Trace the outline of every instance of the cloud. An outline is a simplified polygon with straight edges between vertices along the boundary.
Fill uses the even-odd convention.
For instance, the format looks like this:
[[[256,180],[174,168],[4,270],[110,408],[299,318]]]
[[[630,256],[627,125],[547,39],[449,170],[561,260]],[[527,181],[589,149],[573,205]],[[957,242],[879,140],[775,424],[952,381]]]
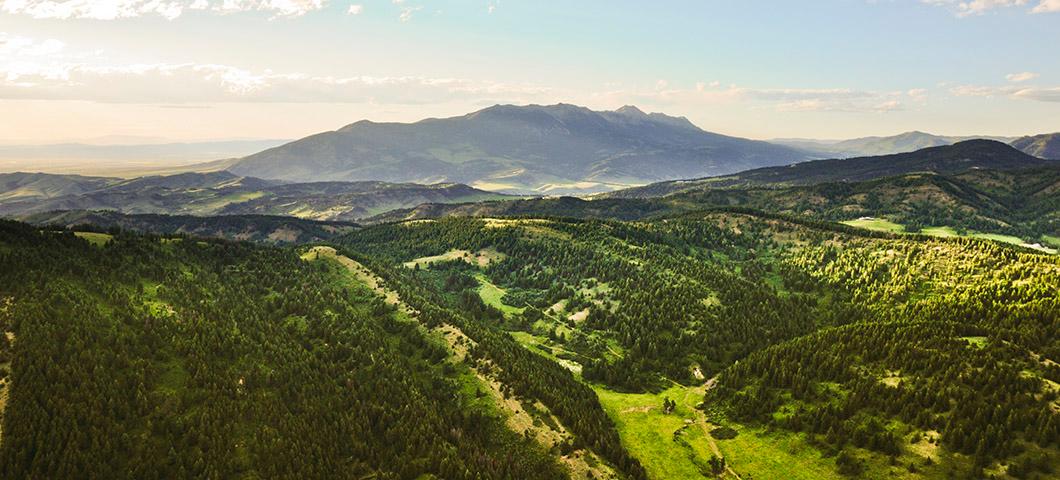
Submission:
[[[157,16],[171,20],[179,17],[188,11],[205,11],[219,13],[230,13],[256,11],[272,13],[275,17],[297,17],[324,7],[327,0],[0,0],[0,12],[24,15],[39,19],[80,19],[111,20],[149,16]]]
[[[1029,0],[921,0],[921,3],[937,6],[943,6],[953,9],[958,17],[966,17],[976,15],[982,15],[988,11],[1000,8],[1019,7],[1024,7],[1032,2]],[[1038,4],[1029,11],[1032,13],[1043,13],[1060,11],[1060,0],[1040,0]]]
[[[1012,96],[1016,98],[1047,102],[1060,102],[1060,87],[1055,87],[1053,88],[1030,88],[1022,89],[1013,93]]]
[[[363,5],[357,4],[353,4],[355,5],[350,5],[348,9],[347,8],[347,13],[351,15],[359,15],[363,12],[364,8]]]
[[[610,90],[591,94],[592,103],[620,105],[629,103],[651,105],[663,108],[687,108],[691,106],[706,107],[723,104],[741,103],[753,108],[767,108],[782,112],[823,112],[882,113],[904,109],[907,100],[922,102],[926,96],[926,90],[914,89],[907,92],[888,92],[839,88],[753,88],[734,85],[722,86],[719,82],[697,82],[692,88],[674,88],[668,83],[656,83],[649,88],[623,88],[619,85],[609,85]]]
[[[412,17],[415,12],[422,10],[423,7],[419,6],[413,7],[403,7],[400,12],[399,17],[400,22],[408,22]],[[403,3],[401,2],[395,1],[396,4]]]
[[[1011,85],[1005,86],[988,86],[962,85],[951,88],[950,92],[954,95],[993,98],[999,97],[1047,102],[1060,102],[1060,87],[1045,88],[1041,87],[1024,87]]]
[[[1031,72],[1021,72],[1019,73],[1014,73],[1006,75],[1006,79],[1011,82],[1016,82],[1016,83],[1028,81],[1037,78],[1039,74]]]
[[[1032,13],[1043,13],[1060,12],[1060,0],[1042,0],[1036,7],[1032,9]]]
[[[271,103],[373,103],[412,104],[431,103],[441,99],[473,99],[492,97],[514,102],[537,100],[552,90],[541,86],[451,78],[354,76],[350,77],[316,76],[299,73],[280,73],[269,71],[252,71],[228,65],[212,64],[169,64],[159,63],[110,66],[81,64],[0,66],[0,99],[82,100],[109,103],[160,103],[164,104],[246,102]]]

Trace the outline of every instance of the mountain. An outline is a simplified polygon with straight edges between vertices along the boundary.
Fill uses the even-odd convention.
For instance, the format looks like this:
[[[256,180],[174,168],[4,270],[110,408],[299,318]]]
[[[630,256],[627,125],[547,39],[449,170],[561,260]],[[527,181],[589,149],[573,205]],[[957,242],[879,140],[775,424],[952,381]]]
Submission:
[[[562,104],[549,106],[522,106],[500,105],[459,117],[426,120],[408,124],[361,121],[331,132],[321,133],[240,159],[228,169],[240,175],[300,182],[331,180],[357,181],[372,180],[425,183],[457,182],[495,191],[556,194],[601,191],[662,180],[725,174],[762,166],[785,165],[808,158],[803,152],[787,147],[706,132],[685,119],[656,113],[648,114],[630,105],[614,111],[593,111],[583,107]]]
[[[68,210],[39,213],[22,218],[25,222],[43,227],[58,227],[83,230],[110,231],[114,229],[163,235],[184,235],[198,237],[249,241],[272,244],[298,244],[323,242],[349,232],[358,226],[352,222],[316,221],[284,216],[250,215],[232,215],[205,217],[182,215],[138,214],[124,214],[113,211]]]
[[[1012,146],[1030,155],[1041,158],[1056,160],[1060,160],[1060,133],[1053,133],[1024,137],[1020,138],[1011,142]]]
[[[377,182],[330,182],[291,184],[239,176],[226,171],[205,173],[186,173],[174,175],[142,177],[129,180],[35,174],[0,176],[0,186],[9,185],[10,189],[0,191],[0,215],[21,216],[44,212],[67,210],[110,210],[130,214],[219,215],[283,215],[316,220],[354,220],[379,214],[392,209],[412,207],[426,202],[447,203],[513,198],[457,184],[418,185]]]
[[[855,182],[919,172],[929,172],[941,174],[954,174],[976,169],[1003,170],[1014,170],[1059,165],[1055,162],[1030,156],[1003,143],[991,140],[967,140],[953,145],[927,148],[915,152],[880,156],[808,161],[784,167],[774,167],[750,170],[733,175],[691,180],[665,182],[622,190],[606,195],[621,197],[651,197],[671,194],[679,191],[747,185],[808,185],[830,182]]]
[[[930,147],[950,145],[963,141],[975,139],[987,139],[1005,142],[1010,142],[1013,138],[992,136],[941,136],[918,131],[912,131],[892,136],[876,136],[836,141],[832,141],[797,139],[775,139],[770,142],[805,150],[812,153],[819,158],[842,158],[885,155],[911,152]]]

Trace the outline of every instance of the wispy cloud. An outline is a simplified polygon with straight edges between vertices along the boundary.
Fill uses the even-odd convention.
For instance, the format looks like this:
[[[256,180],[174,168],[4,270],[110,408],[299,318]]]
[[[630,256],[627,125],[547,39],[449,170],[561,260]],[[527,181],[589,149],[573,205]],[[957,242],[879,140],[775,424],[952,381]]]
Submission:
[[[1038,78],[1039,74],[1031,72],[1021,72],[1019,73],[1014,73],[1006,75],[1006,79],[1011,82],[1024,82]]]
[[[7,13],[24,15],[40,19],[79,19],[112,20],[145,16],[156,16],[168,19],[175,19],[189,11],[200,11],[222,13],[257,11],[272,13],[275,17],[297,17],[322,8],[326,5],[327,0],[0,0],[0,11]]]
[[[363,11],[364,9],[363,5],[357,4],[353,4],[355,5],[350,5],[347,10],[347,13],[351,15],[359,15],[364,12]]]
[[[1018,7],[1023,7],[1033,4],[1030,0],[921,0],[921,3],[930,5],[947,7],[953,9],[955,13],[958,17],[965,17],[977,15],[981,15],[989,11],[1001,8]],[[1028,11],[1031,13],[1044,13],[1060,11],[1060,0],[1036,0],[1037,5]]]
[[[1060,12],[1060,0],[1042,0],[1036,7],[1032,9],[1032,13],[1041,13]]]
[[[659,81],[650,89],[631,89],[615,88],[591,95],[594,101],[613,104],[626,103],[641,103],[665,107],[669,106],[678,107],[742,103],[754,108],[768,108],[781,112],[824,112],[881,113],[906,109],[908,101],[923,102],[928,95],[925,89],[913,89],[908,92],[863,90],[844,88],[754,88],[735,85],[722,86],[718,81],[696,83],[693,88],[674,88],[664,81]]]
[[[71,64],[47,65],[0,65],[0,99],[82,100],[109,103],[163,103],[172,104],[217,102],[298,103],[370,103],[419,104],[459,98],[472,99],[487,97],[516,102],[535,101],[552,90],[540,86],[453,78],[356,76],[350,77],[316,76],[299,73],[280,73],[269,71],[252,71],[229,65],[211,64],[157,64],[103,65]]]
[[[968,97],[986,97],[991,98],[996,97],[1020,99],[1048,102],[1060,102],[1060,87],[1027,87],[1010,85],[999,86],[960,85],[949,89],[953,95]]]

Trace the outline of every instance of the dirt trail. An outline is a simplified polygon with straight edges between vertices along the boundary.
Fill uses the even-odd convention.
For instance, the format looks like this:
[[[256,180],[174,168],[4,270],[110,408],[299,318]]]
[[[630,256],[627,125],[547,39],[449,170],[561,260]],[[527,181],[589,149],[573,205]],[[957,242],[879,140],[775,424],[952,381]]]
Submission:
[[[710,448],[714,455],[720,458],[724,458],[724,456],[711,434],[712,427],[713,423],[708,420],[704,412],[697,409],[695,415],[695,421],[701,428]],[[716,375],[705,382],[703,386],[703,390],[702,394],[697,394],[700,398],[716,386],[719,376]],[[742,477],[726,462],[726,472],[737,480],[742,480]]]

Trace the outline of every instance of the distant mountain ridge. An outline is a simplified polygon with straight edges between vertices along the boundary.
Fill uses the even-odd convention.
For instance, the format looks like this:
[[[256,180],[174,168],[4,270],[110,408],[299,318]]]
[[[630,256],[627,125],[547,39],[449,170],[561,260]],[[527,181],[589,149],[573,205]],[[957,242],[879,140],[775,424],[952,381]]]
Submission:
[[[1033,136],[1021,137],[1010,144],[1028,154],[1041,158],[1056,160],[1060,160],[1060,133],[1052,133]]]
[[[409,124],[362,121],[245,157],[228,169],[240,175],[300,182],[327,180],[374,180],[423,183],[456,182],[496,191],[551,194],[588,193],[663,180],[725,174],[758,167],[784,165],[810,158],[802,150],[703,131],[684,118],[644,112],[630,105],[614,111],[596,111],[572,105],[563,104],[547,106],[523,106],[499,105],[458,117],[424,120]]]
[[[773,167],[751,170],[732,175],[698,179],[665,182],[613,192],[604,196],[631,198],[639,198],[663,196],[681,191],[738,186],[771,185],[808,185],[832,182],[855,182],[919,172],[928,172],[940,174],[955,174],[974,169],[1015,170],[1054,165],[1059,163],[1028,155],[1006,144],[991,140],[968,140],[953,145],[926,148],[909,153],[842,159],[815,160],[782,167]]]
[[[843,158],[884,155],[913,152],[925,148],[950,145],[964,141],[978,139],[994,140],[1005,143],[1011,142],[1015,138],[1009,137],[984,135],[980,136],[950,136],[936,135],[919,131],[910,131],[891,136],[874,136],[835,141],[800,139],[775,139],[770,142],[804,150],[819,158]]]
[[[203,217],[184,215],[140,214],[124,214],[113,211],[95,211],[73,210],[39,213],[23,218],[25,222],[44,227],[59,227],[83,230],[89,225],[91,230],[107,230],[116,229],[165,235],[186,235],[198,237],[209,237],[277,244],[297,244],[326,241],[356,229],[357,223],[307,220],[286,216],[234,215]]]
[[[395,184],[383,182],[328,182],[293,184],[241,176],[225,171],[143,177],[130,180],[43,174],[0,174],[0,215],[19,217],[44,212],[66,210],[111,210],[128,214],[213,215],[282,215],[308,219],[350,221],[378,214],[396,208],[407,208],[428,202],[465,202],[508,198],[502,195],[459,184]]]

